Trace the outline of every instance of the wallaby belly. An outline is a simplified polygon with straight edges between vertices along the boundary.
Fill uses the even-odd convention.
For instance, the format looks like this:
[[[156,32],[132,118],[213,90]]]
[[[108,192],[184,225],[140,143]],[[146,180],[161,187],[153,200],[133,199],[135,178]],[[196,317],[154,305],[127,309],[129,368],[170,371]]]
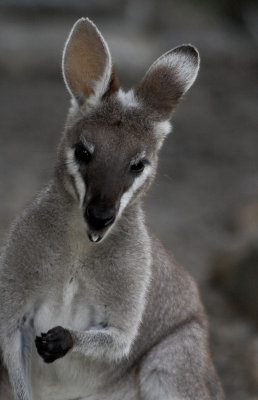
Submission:
[[[33,342],[31,373],[32,379],[33,395],[35,399],[42,400],[69,400],[85,398],[96,399],[96,394],[101,388],[103,382],[107,380],[108,371],[104,366],[92,360],[87,359],[82,354],[76,353],[69,353],[64,357],[50,364],[46,364],[38,354]],[[57,326],[62,326],[65,328],[73,330],[88,330],[95,326],[100,326],[105,320],[105,309],[104,305],[98,304],[93,304],[95,299],[87,298],[87,289],[85,286],[85,297],[82,296],[78,297],[79,286],[82,284],[75,280],[71,280],[62,285],[59,292],[51,292],[45,296],[45,300],[38,305],[34,318],[34,323],[35,335],[38,336]]]
[[[33,355],[32,370],[32,380],[33,398],[39,400],[73,400],[82,399],[97,400],[96,396],[103,391],[102,388],[103,383],[108,381],[108,371],[102,366],[88,360],[86,362],[84,357],[78,354],[69,354],[65,357],[56,361],[52,364],[45,364],[36,354]]]

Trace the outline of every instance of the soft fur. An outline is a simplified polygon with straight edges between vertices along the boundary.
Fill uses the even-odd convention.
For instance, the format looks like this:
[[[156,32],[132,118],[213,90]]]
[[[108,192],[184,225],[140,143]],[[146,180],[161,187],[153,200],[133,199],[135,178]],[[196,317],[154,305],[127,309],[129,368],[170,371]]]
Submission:
[[[209,355],[206,319],[196,285],[188,273],[178,265],[146,227],[141,199],[155,176],[159,148],[170,129],[169,119],[175,106],[195,80],[199,66],[198,52],[190,45],[181,46],[160,57],[148,71],[140,84],[128,93],[122,91],[114,71],[108,46],[95,25],[87,19],[80,19],[73,28],[66,42],[63,59],[63,73],[72,101],[65,129],[58,150],[55,173],[47,186],[15,222],[12,227],[0,260],[0,343],[3,359],[3,366],[0,372],[0,400],[223,400],[222,390]],[[75,152],[79,142],[85,149],[85,162],[79,162]],[[95,213],[94,218],[104,224],[102,229],[95,229],[90,221],[89,210]]]

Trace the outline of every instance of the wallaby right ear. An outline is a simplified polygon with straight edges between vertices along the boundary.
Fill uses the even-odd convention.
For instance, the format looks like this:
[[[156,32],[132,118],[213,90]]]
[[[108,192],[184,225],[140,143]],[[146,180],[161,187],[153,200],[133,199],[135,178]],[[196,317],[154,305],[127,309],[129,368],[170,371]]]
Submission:
[[[65,83],[69,92],[78,102],[81,106],[89,97],[91,101],[95,102],[102,97],[105,93],[115,91],[119,89],[119,83],[112,69],[112,61],[108,46],[95,24],[87,18],[80,18],[74,25],[69,35],[64,48],[62,64],[63,75]]]
[[[170,118],[173,110],[176,106],[182,97],[193,84],[197,76],[199,68],[199,55],[197,50],[191,45],[182,45],[171,50],[159,57],[151,66],[140,83],[135,89],[135,94],[138,99],[153,112],[154,116],[158,120],[165,120]]]

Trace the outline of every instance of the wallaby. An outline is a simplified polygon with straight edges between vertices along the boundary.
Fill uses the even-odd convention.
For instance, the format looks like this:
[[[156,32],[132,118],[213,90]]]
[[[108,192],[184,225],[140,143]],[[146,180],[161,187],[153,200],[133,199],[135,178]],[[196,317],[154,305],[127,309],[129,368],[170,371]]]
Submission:
[[[88,19],[81,18],[74,25],[65,45],[63,56],[63,77],[72,100],[65,129],[59,146],[54,174],[48,185],[14,223],[2,253],[0,265],[0,343],[2,358],[0,393],[0,400],[192,400],[224,399],[223,393],[209,354],[207,323],[196,285],[190,275],[176,263],[146,226],[142,206],[142,199],[156,173],[158,153],[164,139],[170,130],[169,118],[176,105],[195,80],[199,67],[198,51],[190,45],[184,45],[167,52],[155,61],[139,84],[127,93],[122,91],[113,67],[108,46],[95,25]]]

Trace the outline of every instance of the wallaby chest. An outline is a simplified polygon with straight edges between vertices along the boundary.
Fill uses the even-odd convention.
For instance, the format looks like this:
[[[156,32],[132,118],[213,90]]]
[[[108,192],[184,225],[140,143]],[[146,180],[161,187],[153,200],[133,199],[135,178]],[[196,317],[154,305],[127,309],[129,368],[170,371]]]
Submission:
[[[89,288],[91,280],[81,279],[78,277],[71,277],[63,280],[58,287],[46,289],[46,294],[45,298],[39,301],[35,312],[34,325],[36,333],[46,332],[52,328],[59,325],[68,329],[81,330],[86,330],[96,326],[103,326],[107,323],[106,318],[105,305],[98,299],[94,295],[93,291]]]
[[[90,266],[84,264],[78,261],[71,266],[66,265],[64,269],[64,276],[59,278],[59,284],[52,285],[51,280],[44,290],[45,294],[36,309],[34,319],[34,327],[36,335],[46,332],[56,326],[62,326],[68,329],[78,331],[86,331],[95,328],[99,329],[103,328],[108,324],[107,313],[107,307],[105,303],[104,296],[99,296],[99,292],[95,282],[95,275]],[[36,352],[33,346],[32,367],[32,384],[34,397],[40,400],[69,400],[72,398],[84,398],[84,396],[90,399],[95,400],[95,396],[101,386],[103,381],[105,382],[110,373],[102,364],[96,363],[91,360],[87,360],[79,354],[68,354],[63,358],[52,364],[45,364]],[[53,273],[53,279],[55,279],[55,273]]]

